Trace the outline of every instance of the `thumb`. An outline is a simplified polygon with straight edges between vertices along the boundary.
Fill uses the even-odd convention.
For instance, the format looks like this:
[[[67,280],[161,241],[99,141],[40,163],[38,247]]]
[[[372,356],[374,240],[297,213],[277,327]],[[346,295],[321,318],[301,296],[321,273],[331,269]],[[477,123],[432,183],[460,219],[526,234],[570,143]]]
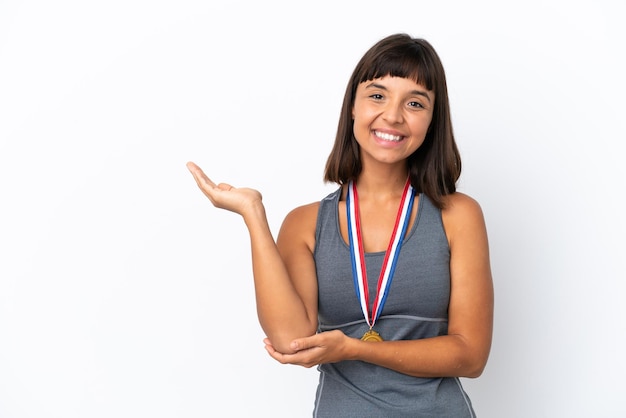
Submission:
[[[315,341],[315,335],[310,337],[301,338],[293,340],[290,344],[290,348],[295,351],[299,351],[308,349],[313,347],[316,346]]]

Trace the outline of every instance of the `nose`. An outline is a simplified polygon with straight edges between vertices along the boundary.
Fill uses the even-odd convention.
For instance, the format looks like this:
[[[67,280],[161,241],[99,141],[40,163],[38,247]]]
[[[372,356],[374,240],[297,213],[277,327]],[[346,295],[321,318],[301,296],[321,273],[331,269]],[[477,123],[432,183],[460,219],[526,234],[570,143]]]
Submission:
[[[391,124],[403,123],[403,117],[402,112],[401,105],[397,103],[392,103],[390,102],[385,108],[382,116],[384,120]]]

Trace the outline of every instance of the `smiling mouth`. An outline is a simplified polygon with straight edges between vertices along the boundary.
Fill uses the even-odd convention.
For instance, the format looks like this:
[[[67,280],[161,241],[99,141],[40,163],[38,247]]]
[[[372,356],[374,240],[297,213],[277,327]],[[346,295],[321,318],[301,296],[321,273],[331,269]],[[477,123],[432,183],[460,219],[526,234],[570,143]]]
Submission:
[[[376,137],[385,141],[396,142],[398,142],[403,139],[403,136],[391,135],[391,134],[375,131],[374,130],[374,134]]]

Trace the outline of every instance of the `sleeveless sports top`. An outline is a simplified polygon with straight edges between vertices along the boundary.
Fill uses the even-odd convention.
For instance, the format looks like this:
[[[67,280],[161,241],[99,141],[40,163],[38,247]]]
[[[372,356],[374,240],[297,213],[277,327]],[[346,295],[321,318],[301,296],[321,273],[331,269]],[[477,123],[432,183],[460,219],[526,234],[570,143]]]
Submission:
[[[422,417],[445,418],[475,417],[471,403],[458,378],[417,378],[362,361],[344,361],[317,366],[320,373],[313,414],[317,418],[379,418]],[[386,302],[374,328],[386,340],[409,340],[426,338],[447,334],[448,309],[450,289],[450,252],[441,217],[441,213],[425,195],[419,194],[416,219],[404,239]],[[368,329],[355,290],[351,267],[349,247],[340,234],[338,208],[341,189],[337,189],[320,202],[316,230],[316,243],[314,253],[318,283],[318,332],[339,329],[349,337],[360,338]],[[365,253],[370,301],[374,301],[378,278],[385,252]]]

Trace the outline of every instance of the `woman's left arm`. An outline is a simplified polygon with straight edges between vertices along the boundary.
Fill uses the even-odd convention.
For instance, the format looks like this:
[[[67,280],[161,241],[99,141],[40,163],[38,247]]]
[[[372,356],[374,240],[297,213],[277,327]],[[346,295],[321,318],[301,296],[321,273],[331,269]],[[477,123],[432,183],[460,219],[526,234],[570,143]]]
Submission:
[[[494,300],[487,233],[483,213],[478,203],[467,195],[456,193],[449,196],[447,206],[442,212],[443,221],[449,243],[451,255],[450,263],[451,285],[448,331],[447,335],[417,340],[366,342],[345,336],[341,331],[323,332],[313,336],[294,340],[291,347],[298,353],[286,355],[276,352],[268,341],[266,348],[271,356],[281,363],[296,364],[309,367],[322,363],[330,363],[345,360],[360,360],[418,377],[477,377],[482,374],[489,355],[492,338]]]

